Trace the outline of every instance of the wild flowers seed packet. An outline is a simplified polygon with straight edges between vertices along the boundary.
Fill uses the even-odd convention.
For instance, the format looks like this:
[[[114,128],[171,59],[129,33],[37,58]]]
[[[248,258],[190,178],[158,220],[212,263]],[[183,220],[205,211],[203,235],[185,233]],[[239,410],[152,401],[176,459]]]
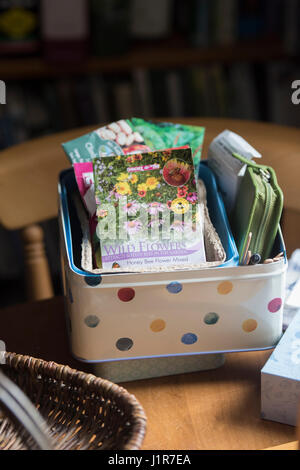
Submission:
[[[107,270],[118,267],[129,269],[131,268],[144,270],[148,268],[157,267],[197,264],[205,262],[205,254],[202,225],[191,149],[187,146],[184,147],[144,153],[140,153],[93,159],[94,178],[98,223],[96,232],[99,242],[97,266]]]

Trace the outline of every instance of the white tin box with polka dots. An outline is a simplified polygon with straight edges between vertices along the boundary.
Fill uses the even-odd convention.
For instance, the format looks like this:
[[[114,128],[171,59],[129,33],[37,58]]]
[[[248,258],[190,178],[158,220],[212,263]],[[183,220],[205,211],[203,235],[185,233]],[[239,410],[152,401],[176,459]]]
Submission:
[[[286,258],[273,264],[238,267],[238,256],[228,224],[223,204],[216,187],[202,175],[207,187],[208,208],[227,255],[226,261],[219,267],[166,272],[160,272],[91,274],[80,268],[81,231],[72,200],[69,196],[76,187],[72,169],[61,173],[59,187],[62,264],[62,270],[68,327],[72,352],[81,361],[99,363],[106,361],[136,360],[148,358],[189,357],[204,354],[213,354],[220,358],[220,353],[271,348],[279,341],[282,333],[282,307],[287,263]],[[280,229],[274,247],[274,256],[280,251],[285,251]],[[211,171],[206,167],[205,172]]]

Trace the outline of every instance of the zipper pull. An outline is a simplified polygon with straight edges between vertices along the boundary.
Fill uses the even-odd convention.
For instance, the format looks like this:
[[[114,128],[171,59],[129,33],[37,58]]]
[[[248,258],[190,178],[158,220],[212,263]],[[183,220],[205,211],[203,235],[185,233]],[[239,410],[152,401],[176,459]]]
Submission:
[[[261,174],[264,180],[264,181],[269,183],[271,178],[271,177],[268,171],[265,169],[260,168],[259,171]]]

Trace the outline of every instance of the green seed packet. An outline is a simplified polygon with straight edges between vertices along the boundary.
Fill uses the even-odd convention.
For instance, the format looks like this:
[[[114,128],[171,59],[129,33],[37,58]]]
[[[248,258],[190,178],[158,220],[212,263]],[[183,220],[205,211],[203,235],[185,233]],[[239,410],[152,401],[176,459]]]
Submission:
[[[94,158],[112,155],[118,155],[177,147],[188,145],[191,147],[195,169],[197,171],[200,161],[203,142],[204,138],[205,128],[201,127],[163,122],[156,123],[133,117],[134,118],[121,120],[109,124],[94,131],[78,138],[62,144],[64,150],[72,163],[91,162]]]
[[[191,148],[187,147],[144,153],[93,159],[93,164],[98,223],[96,231],[100,245],[102,268],[111,269],[116,267],[145,269],[155,267],[197,264],[205,262],[205,252],[203,239],[202,224],[198,203],[198,199]]]
[[[195,169],[197,172],[200,162],[205,131],[204,127],[170,123],[166,122],[151,122],[138,118],[133,117],[129,120],[133,127],[143,138],[145,142],[150,148],[157,149],[180,147],[188,144],[191,148]]]

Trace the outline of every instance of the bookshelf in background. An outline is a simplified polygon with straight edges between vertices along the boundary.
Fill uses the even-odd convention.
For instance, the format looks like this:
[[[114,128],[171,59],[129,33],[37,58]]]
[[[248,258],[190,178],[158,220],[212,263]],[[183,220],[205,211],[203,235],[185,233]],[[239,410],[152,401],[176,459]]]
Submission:
[[[52,0],[31,1],[19,0],[18,5],[24,7],[24,13],[35,19],[35,27],[23,38],[25,43],[33,36],[39,55],[21,55],[22,47],[18,55],[2,56],[0,63],[0,78],[7,82],[7,106],[0,109],[0,148],[40,135],[83,125],[101,123],[135,114],[143,117],[214,116],[268,120],[299,124],[297,110],[293,109],[289,120],[285,115],[290,108],[288,79],[298,73],[297,56],[299,41],[300,0],[195,0],[154,0],[129,0],[91,1],[79,0],[54,0],[60,4],[59,24],[53,15]],[[1,35],[2,25],[14,23],[2,21],[6,9],[13,18],[14,4],[12,0],[0,0],[0,51],[5,51],[3,45],[9,43],[9,34],[13,35],[13,29],[5,28],[6,36]],[[90,46],[87,50],[87,36]]]
[[[182,41],[175,37],[171,40],[165,41],[158,45],[137,46],[125,54],[119,56],[103,57],[90,57],[85,61],[78,63],[52,64],[39,57],[2,58],[0,62],[0,76],[2,80],[46,79],[67,76],[90,75],[99,73],[107,74],[128,72],[134,68],[140,67],[152,69],[164,69],[174,67],[178,68],[218,62],[231,64],[238,61],[253,62],[263,62],[271,60],[289,59],[282,44],[278,41],[252,41],[232,46],[218,46],[203,48],[193,48],[182,45]]]

